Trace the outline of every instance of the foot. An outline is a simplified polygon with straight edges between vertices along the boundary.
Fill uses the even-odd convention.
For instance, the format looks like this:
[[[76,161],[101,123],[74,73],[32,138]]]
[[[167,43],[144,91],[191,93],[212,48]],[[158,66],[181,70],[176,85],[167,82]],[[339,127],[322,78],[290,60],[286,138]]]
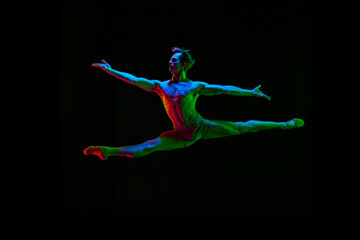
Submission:
[[[293,119],[286,122],[285,123],[285,127],[281,128],[284,130],[288,130],[296,128],[299,128],[304,126],[304,121],[302,119],[294,118]]]
[[[83,151],[85,155],[95,155],[99,156],[102,160],[107,160],[108,156],[106,152],[106,148],[103,146],[91,146],[87,148]]]

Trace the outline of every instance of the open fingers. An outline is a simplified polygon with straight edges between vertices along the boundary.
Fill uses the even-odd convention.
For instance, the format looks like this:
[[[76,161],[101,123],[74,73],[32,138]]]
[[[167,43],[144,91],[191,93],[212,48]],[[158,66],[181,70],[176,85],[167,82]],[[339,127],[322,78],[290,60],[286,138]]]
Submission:
[[[109,65],[104,59],[100,60],[105,64]]]
[[[94,63],[90,66],[95,67],[102,68],[102,66],[103,64],[98,63]]]

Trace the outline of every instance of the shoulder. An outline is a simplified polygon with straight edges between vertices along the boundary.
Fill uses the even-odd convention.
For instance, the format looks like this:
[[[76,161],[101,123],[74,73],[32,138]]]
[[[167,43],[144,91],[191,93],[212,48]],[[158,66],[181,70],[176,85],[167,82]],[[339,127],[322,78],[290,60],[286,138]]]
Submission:
[[[203,90],[208,84],[206,82],[198,81],[193,81],[192,84],[192,89],[194,90],[192,90],[194,93],[201,94]]]
[[[160,91],[165,91],[163,90],[167,88],[166,87],[168,84],[170,80],[163,81],[157,80],[152,80],[154,85],[154,89]]]

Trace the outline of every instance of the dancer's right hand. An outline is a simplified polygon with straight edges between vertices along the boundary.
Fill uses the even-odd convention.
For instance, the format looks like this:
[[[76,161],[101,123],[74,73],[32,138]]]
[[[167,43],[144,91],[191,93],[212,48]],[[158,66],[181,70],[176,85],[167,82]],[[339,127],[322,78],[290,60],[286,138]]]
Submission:
[[[104,70],[110,70],[111,68],[111,66],[104,60],[101,61],[104,63],[94,63],[93,62],[92,67],[96,67],[100,68]]]

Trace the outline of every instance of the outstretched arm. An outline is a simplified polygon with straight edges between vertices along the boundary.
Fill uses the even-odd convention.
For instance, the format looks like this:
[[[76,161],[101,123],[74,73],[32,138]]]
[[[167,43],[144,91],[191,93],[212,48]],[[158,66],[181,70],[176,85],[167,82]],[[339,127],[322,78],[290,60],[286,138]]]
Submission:
[[[258,86],[252,90],[243,89],[238,87],[228,85],[228,86],[215,85],[204,83],[204,88],[201,89],[200,94],[203,95],[210,96],[224,94],[232,95],[237,96],[253,96],[265,98],[269,100],[270,102],[271,98],[272,97],[267,96],[258,89],[262,86],[260,85]]]
[[[156,83],[160,81],[154,80],[150,80],[143,78],[134,76],[134,75],[124,72],[122,72],[112,69],[108,63],[104,60],[102,60],[102,63],[93,63],[92,65],[93,67],[97,67],[102,69],[106,72],[126,82],[137,86],[147,91],[152,92],[154,88]]]

